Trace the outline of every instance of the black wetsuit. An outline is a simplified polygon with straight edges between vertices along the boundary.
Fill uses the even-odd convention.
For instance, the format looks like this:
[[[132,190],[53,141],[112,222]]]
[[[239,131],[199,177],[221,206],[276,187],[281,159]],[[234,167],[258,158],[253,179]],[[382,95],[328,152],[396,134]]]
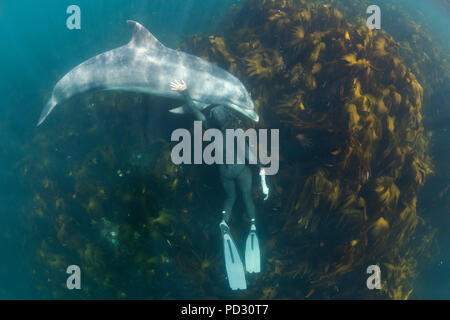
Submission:
[[[228,223],[234,203],[236,199],[236,182],[240,190],[247,213],[252,221],[255,222],[255,207],[251,196],[252,184],[252,175],[251,170],[246,164],[223,164],[219,166],[220,176],[226,195],[223,207],[223,219]],[[215,128],[220,130],[225,138],[225,129],[238,129],[232,127],[231,124],[236,117],[232,116],[232,111],[228,108],[222,105],[218,105],[212,106],[206,116],[196,107],[187,89],[182,92],[186,100],[188,107],[196,119],[202,121],[204,129]],[[245,156],[248,161],[248,146],[246,145]],[[226,143],[224,143],[224,150],[223,155],[226,155]]]

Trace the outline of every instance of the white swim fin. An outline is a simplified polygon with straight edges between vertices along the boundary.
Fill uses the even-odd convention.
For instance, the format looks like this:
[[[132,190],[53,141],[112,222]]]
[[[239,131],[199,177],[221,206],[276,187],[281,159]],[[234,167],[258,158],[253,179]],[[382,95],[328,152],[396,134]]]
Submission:
[[[252,273],[260,273],[260,251],[258,238],[256,232],[256,225],[252,221],[250,232],[248,236],[246,241],[245,256],[245,260],[246,268],[247,272]]]
[[[226,269],[230,287],[233,290],[243,290],[247,289],[245,274],[244,268],[237,249],[227,224],[223,219],[220,225],[222,234],[224,249],[224,254]]]

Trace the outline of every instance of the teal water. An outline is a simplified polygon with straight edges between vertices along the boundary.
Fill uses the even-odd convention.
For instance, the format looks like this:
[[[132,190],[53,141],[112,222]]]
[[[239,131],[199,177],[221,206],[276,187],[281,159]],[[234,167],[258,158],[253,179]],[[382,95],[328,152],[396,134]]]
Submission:
[[[216,23],[236,1],[202,1],[188,0],[130,1],[126,0],[104,1],[76,1],[82,10],[82,30],[69,31],[66,27],[66,8],[74,2],[47,0],[37,2],[30,1],[1,1],[0,6],[0,28],[3,32],[0,47],[0,90],[1,102],[0,115],[1,123],[6,123],[6,127],[1,129],[0,148],[1,159],[0,164],[0,237],[2,244],[0,251],[0,298],[5,299],[17,298],[21,299],[40,298],[33,289],[32,278],[29,273],[33,252],[20,243],[20,235],[23,231],[19,218],[19,204],[28,201],[30,196],[23,185],[17,183],[16,163],[23,155],[23,144],[35,134],[35,125],[45,101],[59,77],[81,62],[97,54],[129,42],[130,34],[126,19],[133,19],[146,25],[164,44],[174,48],[185,35],[207,33],[214,28]]]
[[[17,179],[21,175],[19,161],[26,155],[24,145],[31,140],[38,130],[35,126],[41,111],[56,81],[76,65],[95,55],[127,43],[130,35],[126,20],[131,19],[141,22],[166,46],[175,48],[186,35],[196,34],[205,35],[213,34],[216,29],[231,22],[221,20],[230,8],[242,2],[234,0],[122,0],[108,1],[104,0],[66,1],[43,0],[39,1],[0,1],[0,29],[2,33],[0,40],[0,219],[0,299],[40,299],[40,294],[35,285],[35,276],[30,272],[36,254],[30,244],[24,242],[22,235],[30,229],[24,229],[21,217],[24,213],[22,208],[32,208],[28,186]],[[438,169],[437,174],[431,178],[422,191],[419,209],[426,213],[433,212],[429,219],[431,224],[438,228],[438,242],[441,250],[435,263],[418,277],[413,299],[450,299],[450,229],[449,198],[444,206],[436,206],[433,196],[449,184],[450,142],[450,106],[446,100],[436,97],[436,104],[429,107],[425,121],[429,130],[434,131],[435,137],[431,152]],[[448,54],[450,47],[450,9],[438,1],[399,1],[381,1],[385,3],[394,2],[405,7],[418,24],[429,30],[435,41]],[[78,4],[82,11],[82,30],[69,31],[64,24],[67,18],[66,9],[71,4]],[[395,34],[395,25],[386,25],[386,31]],[[441,92],[450,92],[449,83],[443,85]]]

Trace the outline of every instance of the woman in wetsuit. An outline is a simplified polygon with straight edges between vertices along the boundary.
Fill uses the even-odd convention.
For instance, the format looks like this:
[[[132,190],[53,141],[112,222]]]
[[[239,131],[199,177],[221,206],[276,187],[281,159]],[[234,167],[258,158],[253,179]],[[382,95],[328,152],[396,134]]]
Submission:
[[[230,233],[228,225],[232,209],[236,199],[236,183],[240,190],[247,213],[251,221],[250,233],[247,239],[246,252],[246,268],[248,272],[260,272],[260,257],[258,240],[256,236],[255,213],[255,207],[251,196],[252,184],[252,174],[250,169],[247,165],[234,163],[235,164],[223,164],[219,165],[220,178],[225,191],[225,199],[222,214],[222,221],[220,225],[224,239],[225,260],[226,264],[229,282],[232,289],[245,289],[246,287],[242,264]],[[184,81],[179,82],[175,80],[171,84],[172,90],[180,92],[186,101],[186,105],[193,114],[196,120],[202,121],[203,125],[206,129],[213,128],[219,129],[225,138],[225,129],[237,129],[230,126],[236,118],[230,109],[222,105],[214,105],[210,110],[207,116],[200,111],[192,100]],[[268,195],[268,190],[264,179],[263,190],[266,200]],[[246,144],[244,153],[248,161],[250,150]],[[264,168],[257,164],[260,170],[260,175],[264,178],[265,173]],[[226,147],[226,143],[224,143],[224,150]],[[226,154],[225,149],[223,154]]]

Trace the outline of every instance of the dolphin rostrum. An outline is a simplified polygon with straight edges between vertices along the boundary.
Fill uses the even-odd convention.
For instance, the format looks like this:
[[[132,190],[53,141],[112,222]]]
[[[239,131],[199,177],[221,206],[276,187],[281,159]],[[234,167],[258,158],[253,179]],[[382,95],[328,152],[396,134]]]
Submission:
[[[170,82],[177,79],[183,79],[187,83],[190,95],[199,108],[204,108],[210,104],[222,104],[241,113],[254,121],[258,121],[259,117],[255,111],[253,102],[248,92],[240,80],[228,72],[198,57],[179,51],[168,48],[158,41],[147,29],[137,22],[128,20],[127,22],[133,33],[131,41],[126,45],[98,55],[80,64],[64,76],[56,85],[48,102],[44,108],[39,119],[38,126],[46,119],[55,106],[75,95],[92,89],[109,90],[119,90],[146,93],[169,98],[181,99],[182,95],[171,90]],[[170,111],[183,114],[184,108],[178,108]]]

